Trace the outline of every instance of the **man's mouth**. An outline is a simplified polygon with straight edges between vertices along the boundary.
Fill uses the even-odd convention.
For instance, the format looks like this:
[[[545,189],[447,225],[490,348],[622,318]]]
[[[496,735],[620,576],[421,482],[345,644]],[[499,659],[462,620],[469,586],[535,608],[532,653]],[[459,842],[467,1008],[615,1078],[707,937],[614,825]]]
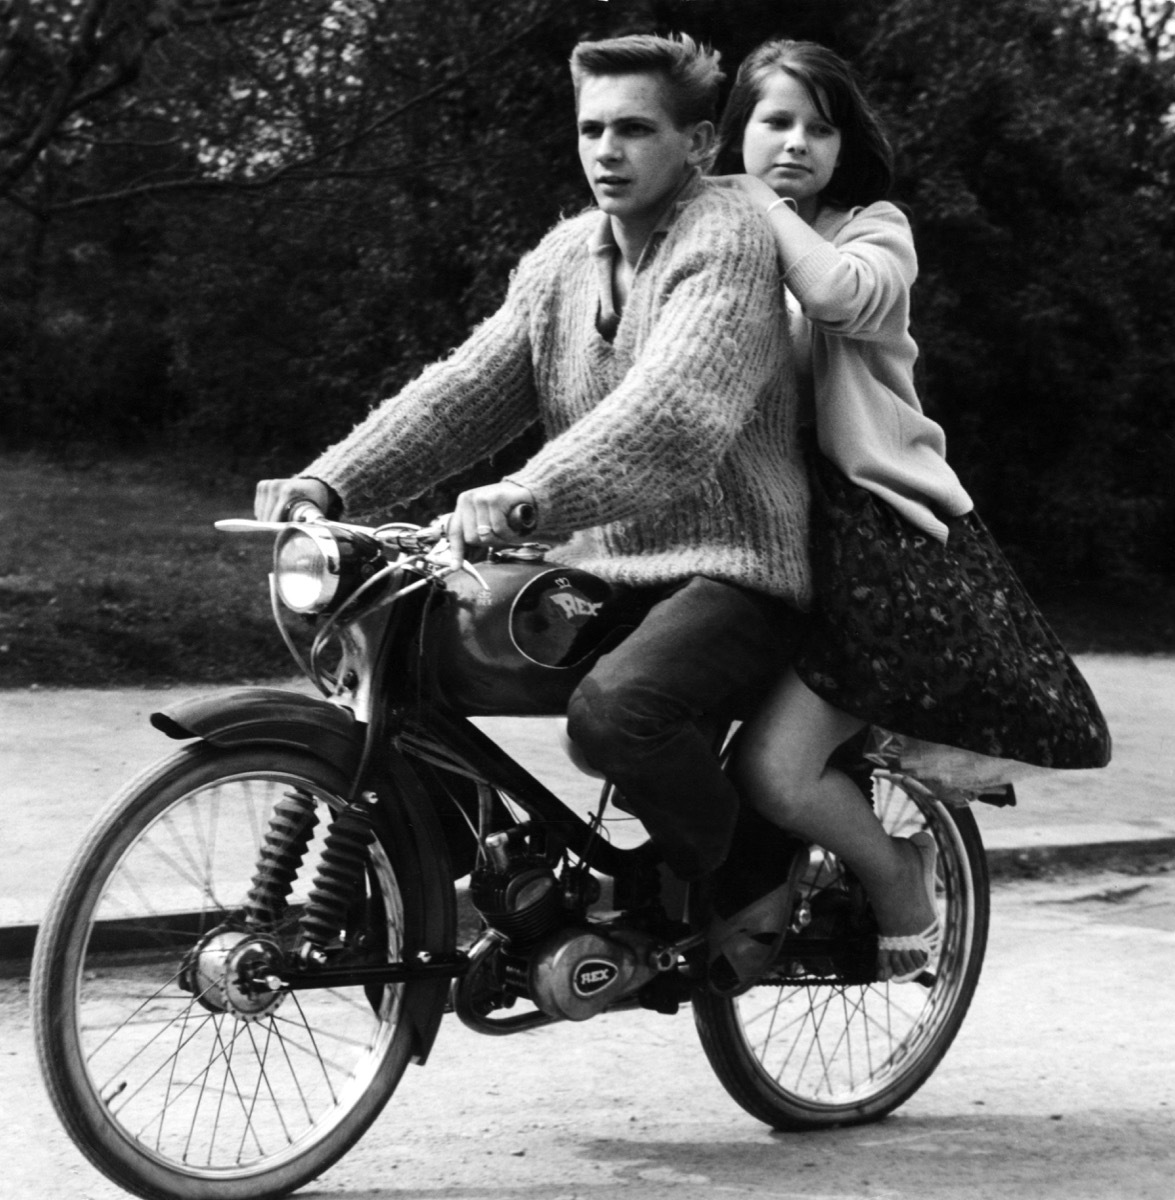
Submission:
[[[622,186],[630,182],[630,180],[620,177],[611,175],[597,177],[596,182],[598,186],[605,186],[609,187]]]

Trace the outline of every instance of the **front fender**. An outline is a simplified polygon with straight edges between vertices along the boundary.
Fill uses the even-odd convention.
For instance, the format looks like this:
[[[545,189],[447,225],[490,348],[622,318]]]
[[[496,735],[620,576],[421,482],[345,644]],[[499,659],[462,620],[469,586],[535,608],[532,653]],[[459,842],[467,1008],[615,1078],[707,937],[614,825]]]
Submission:
[[[218,746],[228,747],[249,744],[268,744],[308,750],[353,775],[361,758],[365,730],[349,710],[330,703],[322,698],[276,688],[253,687],[188,699],[151,714],[151,725],[173,739],[200,738]]]

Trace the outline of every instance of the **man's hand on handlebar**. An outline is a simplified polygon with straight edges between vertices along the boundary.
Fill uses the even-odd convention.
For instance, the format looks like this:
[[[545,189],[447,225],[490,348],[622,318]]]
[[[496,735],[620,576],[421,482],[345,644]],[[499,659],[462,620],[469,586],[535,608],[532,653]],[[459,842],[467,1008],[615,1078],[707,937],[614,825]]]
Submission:
[[[453,512],[448,519],[448,536],[454,564],[460,566],[464,560],[466,547],[516,543],[526,539],[533,525],[535,502],[529,490],[506,480],[465,491],[459,495]]]
[[[262,480],[257,485],[255,494],[254,513],[256,519],[262,521],[281,521],[290,519],[291,511],[298,502],[308,502],[316,506],[322,514],[327,512],[333,498],[327,485],[314,478],[295,477],[291,478]]]

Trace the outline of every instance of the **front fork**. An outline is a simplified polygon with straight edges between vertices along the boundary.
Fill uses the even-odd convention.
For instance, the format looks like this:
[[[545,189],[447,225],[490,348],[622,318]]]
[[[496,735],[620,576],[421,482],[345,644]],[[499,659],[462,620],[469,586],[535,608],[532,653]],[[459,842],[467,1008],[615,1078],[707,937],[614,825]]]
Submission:
[[[367,791],[333,815],[326,834],[323,851],[306,906],[299,919],[301,937],[298,954],[304,963],[320,965],[326,962],[328,948],[345,936],[350,913],[361,892],[368,847],[373,837],[372,810],[378,799]],[[273,928],[284,914],[293,885],[319,821],[316,800],[309,793],[294,790],[274,806],[244,909],[245,923],[252,928]]]
[[[355,933],[355,907],[364,897],[364,881],[368,849],[374,837],[373,815],[379,800],[370,790],[333,814],[326,832],[322,854],[300,922],[297,951],[286,959],[286,970],[257,973],[249,985],[258,990],[297,990],[359,985],[372,987],[440,976],[451,978],[464,974],[468,964],[466,955],[435,956],[423,950],[407,962],[333,965],[338,949],[364,950],[361,941],[348,947],[348,935]],[[293,790],[277,804],[270,819],[243,912],[248,929],[263,937],[282,919],[295,880],[319,821],[313,796]]]

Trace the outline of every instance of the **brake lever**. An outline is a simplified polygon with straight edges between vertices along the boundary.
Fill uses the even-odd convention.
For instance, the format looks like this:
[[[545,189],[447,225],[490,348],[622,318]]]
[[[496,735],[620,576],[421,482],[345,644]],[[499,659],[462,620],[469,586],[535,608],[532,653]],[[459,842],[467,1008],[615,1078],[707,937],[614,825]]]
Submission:
[[[309,524],[323,524],[350,532],[371,537],[375,531],[368,527],[349,524],[325,519],[313,522],[291,520],[277,521],[262,521],[245,518],[228,518],[215,521],[213,526],[220,531],[234,533],[262,532],[271,533],[293,527],[302,528]]]
[[[220,531],[234,533],[263,532],[275,532],[287,528],[292,523],[287,521],[276,522],[270,521],[261,521],[243,518],[230,518],[214,521],[214,527]]]

